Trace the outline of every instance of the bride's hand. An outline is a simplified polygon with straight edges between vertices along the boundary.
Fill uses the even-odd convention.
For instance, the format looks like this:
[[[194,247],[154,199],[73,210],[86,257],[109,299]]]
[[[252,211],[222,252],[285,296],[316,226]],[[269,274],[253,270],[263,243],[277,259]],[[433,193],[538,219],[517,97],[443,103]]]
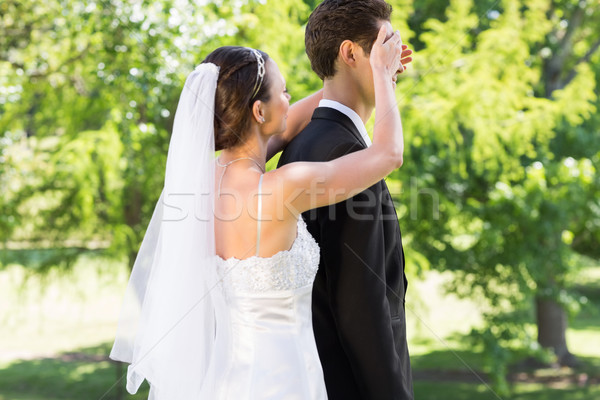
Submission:
[[[412,57],[409,56],[412,55],[413,51],[409,49],[407,45],[403,44],[402,45],[401,62],[403,69],[404,70],[399,70],[398,73],[401,73],[406,70],[407,67],[410,62],[412,62]]]
[[[387,30],[384,24],[380,29],[376,40],[372,48],[370,56],[370,61],[374,76],[377,74],[383,74],[390,78],[390,80],[395,80],[395,76],[403,71],[404,67],[402,63],[402,52],[403,54],[402,41],[399,33],[397,30],[387,41],[386,38]]]

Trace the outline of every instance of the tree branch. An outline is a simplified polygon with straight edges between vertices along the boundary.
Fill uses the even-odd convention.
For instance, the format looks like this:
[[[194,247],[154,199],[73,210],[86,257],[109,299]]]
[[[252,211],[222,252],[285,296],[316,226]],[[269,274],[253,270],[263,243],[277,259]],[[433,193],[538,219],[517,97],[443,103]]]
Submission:
[[[580,64],[585,62],[588,63],[592,56],[600,47],[600,40],[599,38],[586,53],[584,56],[577,60],[573,68],[567,77],[563,81],[561,85],[563,88],[567,85],[576,77],[577,73],[575,67]]]
[[[85,48],[76,55],[69,58],[63,62],[58,67],[53,70],[42,73],[38,71],[34,71],[27,76],[30,78],[41,78],[46,77],[55,73],[59,71],[64,67],[77,61],[85,57],[88,53],[90,49],[90,44],[88,43]],[[12,67],[16,69],[21,69],[25,70],[25,65],[23,64],[7,60],[0,57],[0,61],[5,61],[9,62]]]
[[[565,62],[572,49],[572,38],[576,30],[581,24],[583,20],[584,11],[581,7],[577,7],[568,21],[569,21],[566,33],[560,41],[558,50],[555,56],[553,56],[549,63],[551,69],[560,71],[562,70]]]
[[[567,60],[572,53],[572,40],[576,30],[581,26],[584,16],[584,8],[577,6],[569,19],[567,30],[558,45],[557,51],[544,64],[544,74],[546,98],[551,98],[553,92],[564,87],[566,81],[560,78],[563,74]]]
[[[600,47],[600,39],[598,39],[591,47],[586,53],[586,54],[579,59],[574,65],[578,65],[583,62],[589,62],[591,58],[591,57]]]

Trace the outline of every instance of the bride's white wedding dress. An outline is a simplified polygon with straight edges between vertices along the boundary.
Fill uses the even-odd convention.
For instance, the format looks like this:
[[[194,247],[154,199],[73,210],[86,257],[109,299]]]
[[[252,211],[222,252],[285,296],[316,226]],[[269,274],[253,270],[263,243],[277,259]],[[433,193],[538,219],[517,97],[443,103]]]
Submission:
[[[242,400],[246,399],[301,400],[326,400],[325,384],[312,328],[311,304],[312,286],[319,263],[319,248],[300,218],[297,227],[297,236],[291,248],[266,258],[256,256],[242,260],[223,260],[215,255],[214,230],[215,173],[214,108],[219,67],[208,62],[199,66],[188,76],[177,107],[168,155],[164,187],[145,234],[126,290],[111,358],[128,363],[127,390],[134,395],[144,379],[150,383],[150,400]]]
[[[216,340],[213,355],[203,385],[201,399],[228,399],[319,400],[327,398],[322,369],[318,355],[312,327],[311,300],[312,286],[319,263],[319,247],[308,231],[305,222],[299,217],[297,228],[297,236],[291,248],[267,258],[255,256],[241,260],[233,258],[224,260],[217,256],[217,272],[220,283],[211,292],[216,311]],[[261,207],[259,199],[259,233]]]

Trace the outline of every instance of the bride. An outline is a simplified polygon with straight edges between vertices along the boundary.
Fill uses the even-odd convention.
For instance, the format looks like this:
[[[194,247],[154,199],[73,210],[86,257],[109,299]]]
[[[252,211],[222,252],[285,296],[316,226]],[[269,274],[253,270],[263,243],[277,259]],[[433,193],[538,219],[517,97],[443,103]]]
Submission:
[[[286,130],[290,97],[276,63],[261,51],[240,47],[225,47],[215,50],[188,76],[177,109],[166,167],[165,184],[137,258],[126,293],[111,358],[130,363],[127,375],[127,391],[135,393],[144,379],[150,381],[150,399],[169,400],[214,399],[327,399],[326,391],[312,329],[311,290],[319,260],[319,249],[299,215],[306,210],[343,201],[371,186],[402,164],[403,138],[400,117],[394,94],[396,74],[403,71],[401,38],[396,32],[388,40],[383,26],[364,67],[369,71],[375,87],[376,117],[372,146],[325,163],[293,163],[266,173],[264,162],[307,123],[322,94],[318,92],[291,107]]]

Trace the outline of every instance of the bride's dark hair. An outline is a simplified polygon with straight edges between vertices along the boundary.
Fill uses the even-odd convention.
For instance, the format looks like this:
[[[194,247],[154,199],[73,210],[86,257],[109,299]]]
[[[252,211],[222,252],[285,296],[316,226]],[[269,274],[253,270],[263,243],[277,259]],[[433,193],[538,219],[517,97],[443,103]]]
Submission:
[[[269,56],[265,53],[258,50],[264,60],[266,70],[258,92],[253,96],[258,77],[258,64],[256,56],[250,48],[236,46],[225,46],[212,51],[202,63],[212,63],[220,67],[215,98],[215,115],[214,119],[215,143],[215,149],[220,150],[237,146],[245,141],[244,135],[249,128],[252,116],[251,110],[253,104],[256,100],[269,101],[269,84],[267,63]]]

